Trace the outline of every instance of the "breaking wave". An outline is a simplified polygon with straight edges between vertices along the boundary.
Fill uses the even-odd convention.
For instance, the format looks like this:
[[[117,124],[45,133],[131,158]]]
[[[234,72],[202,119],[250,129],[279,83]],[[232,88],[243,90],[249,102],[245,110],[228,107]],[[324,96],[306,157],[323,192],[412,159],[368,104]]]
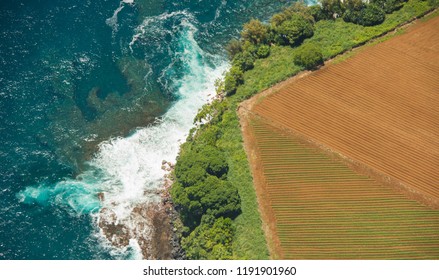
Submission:
[[[186,12],[176,12],[148,18],[140,25],[130,44],[133,47],[151,34],[144,30],[152,30],[148,26],[171,20],[177,24],[177,32],[173,34],[176,46],[179,51],[175,52],[174,59],[161,75],[167,75],[174,70],[176,64],[183,69],[184,75],[173,81],[174,94],[177,98],[174,104],[163,116],[147,127],[138,129],[128,137],[111,139],[100,144],[98,151],[88,163],[88,168],[75,178],[67,178],[54,184],[43,184],[28,187],[17,195],[20,201],[27,204],[54,205],[65,208],[73,215],[91,214],[97,226],[101,217],[100,209],[109,209],[116,218],[118,224],[122,224],[128,228],[136,227],[136,223],[132,218],[131,212],[136,206],[158,202],[160,198],[156,191],[162,187],[165,172],[162,168],[162,161],[175,162],[181,142],[185,140],[187,133],[193,124],[193,120],[199,108],[208,101],[209,95],[215,92],[214,81],[229,67],[222,58],[209,55],[200,48],[194,37],[197,31],[190,14]],[[136,240],[130,240],[128,247],[135,253],[131,253],[129,258],[141,258]],[[122,249],[114,248],[114,254],[126,255],[126,247]],[[117,12],[123,8],[122,4],[112,17],[117,20]],[[133,1],[122,1],[126,3]]]

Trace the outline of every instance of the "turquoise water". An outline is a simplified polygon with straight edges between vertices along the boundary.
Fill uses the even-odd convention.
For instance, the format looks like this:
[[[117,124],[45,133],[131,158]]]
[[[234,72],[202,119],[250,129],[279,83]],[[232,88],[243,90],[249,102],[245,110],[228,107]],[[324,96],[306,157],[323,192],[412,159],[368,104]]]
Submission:
[[[167,1],[108,1],[13,0],[0,2],[0,259],[94,259],[139,258],[135,245],[116,249],[103,238],[98,226],[100,208],[106,207],[116,214],[121,223],[132,224],[131,210],[137,205],[156,202],[157,196],[148,195],[160,186],[164,172],[161,168],[162,160],[174,161],[178,151],[178,147],[191,126],[194,115],[214,91],[212,82],[228,68],[222,45],[238,34],[241,24],[253,17],[263,19],[283,6],[289,1],[248,0],[244,1],[208,0]],[[98,193],[105,194],[105,201],[98,200]]]

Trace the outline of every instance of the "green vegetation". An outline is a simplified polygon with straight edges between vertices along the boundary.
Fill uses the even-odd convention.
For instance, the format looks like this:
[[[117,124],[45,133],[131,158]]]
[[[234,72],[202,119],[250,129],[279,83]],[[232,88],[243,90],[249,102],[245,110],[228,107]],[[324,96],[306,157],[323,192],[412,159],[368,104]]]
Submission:
[[[230,184],[227,180],[228,165],[224,154],[215,147],[211,145],[199,145],[193,150],[180,156],[175,168],[175,175],[176,181],[171,191],[174,201],[178,206],[183,224],[186,226],[185,231],[192,230],[200,224],[203,217],[207,216],[211,216],[215,218],[224,217],[235,218],[240,212],[240,199],[236,187]]]
[[[389,14],[396,10],[400,9],[403,5],[403,1],[401,0],[371,0],[370,3],[375,5],[382,9],[385,13]]]
[[[267,42],[267,40],[269,28],[263,24],[258,20],[252,19],[251,21],[245,24],[244,25],[241,34],[242,39],[256,45]]]
[[[232,259],[233,253],[231,243],[232,243],[235,230],[231,219],[222,217],[216,220],[209,217],[203,217],[203,220],[200,226],[195,229],[187,238],[183,239],[182,246],[185,250],[186,254],[189,259]]]
[[[300,44],[303,40],[312,36],[313,34],[313,22],[304,16],[300,14],[294,14],[289,17],[278,25],[273,25],[274,41],[282,45],[290,45],[292,46]]]
[[[385,13],[383,9],[374,4],[370,4],[360,11],[358,19],[358,24],[360,24],[364,26],[371,26],[379,24],[383,22],[385,18]]]
[[[243,52],[241,52],[236,54],[234,57],[233,62],[233,66],[235,66],[237,68],[242,69],[242,71],[246,71],[251,69],[254,67],[255,57],[253,54],[247,51]]]
[[[318,66],[322,64],[323,64],[323,56],[321,52],[316,46],[312,45],[309,45],[305,48],[300,48],[296,53],[294,59],[294,63],[305,68],[306,69],[314,69]]]
[[[346,0],[342,2],[341,0],[321,0],[323,18],[328,19],[342,17],[346,22],[350,22],[366,26],[373,26],[382,23],[385,18],[385,14],[390,14],[394,11],[400,9],[403,5],[404,0],[372,0],[368,3],[366,3],[361,0]]]
[[[242,84],[244,82],[243,77],[243,72],[239,66],[233,65],[229,71],[225,76],[224,83],[224,90],[227,95],[231,95],[235,93],[238,86]]]
[[[299,3],[274,16],[268,25],[253,20],[246,24],[239,40],[234,40],[226,47],[233,65],[223,80],[216,83],[218,94],[224,97],[222,101],[218,100],[202,108],[195,119],[198,125],[196,130],[191,131],[186,143],[182,145],[175,169],[175,182],[172,188],[171,195],[181,215],[184,226],[182,241],[182,246],[190,259],[265,259],[269,257],[258,209],[256,198],[246,154],[243,148],[243,141],[236,111],[240,102],[269,87],[321,62],[353,48],[381,35],[416,17],[420,16],[438,5],[436,1],[409,0],[398,10],[386,15],[383,23],[372,26],[364,26],[344,21],[342,17],[334,19],[334,13],[341,15],[347,9],[337,0],[322,2],[322,9],[318,6],[307,7]]]

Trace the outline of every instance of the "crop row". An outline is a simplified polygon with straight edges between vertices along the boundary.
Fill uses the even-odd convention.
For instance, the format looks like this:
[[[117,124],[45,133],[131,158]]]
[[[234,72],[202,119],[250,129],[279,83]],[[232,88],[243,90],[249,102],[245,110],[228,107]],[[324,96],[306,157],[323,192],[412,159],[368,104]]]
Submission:
[[[279,239],[283,257],[295,259],[420,259],[439,258],[439,211],[430,209],[416,201],[408,199],[403,195],[351,170],[343,164],[328,157],[316,150],[306,146],[294,138],[269,125],[262,119],[251,120],[251,128],[256,140],[257,157],[262,164],[265,198],[272,210],[273,218],[276,222],[276,234]]]
[[[437,89],[439,88],[439,66],[438,53],[435,46],[439,45],[439,33],[434,31],[438,24],[431,26],[370,48],[347,61],[313,73],[270,96],[253,108],[254,112],[262,117],[310,138],[353,160],[394,179],[416,193],[428,200],[432,200],[439,208],[439,174],[437,170],[439,163],[439,130],[437,125],[439,121],[439,97]],[[283,155],[278,160],[287,163],[297,162],[297,158],[289,156],[296,151],[286,144],[287,140],[281,140],[277,148],[272,145],[275,140],[267,139],[261,147],[274,161],[278,156],[275,151]],[[283,178],[280,172],[275,180]]]

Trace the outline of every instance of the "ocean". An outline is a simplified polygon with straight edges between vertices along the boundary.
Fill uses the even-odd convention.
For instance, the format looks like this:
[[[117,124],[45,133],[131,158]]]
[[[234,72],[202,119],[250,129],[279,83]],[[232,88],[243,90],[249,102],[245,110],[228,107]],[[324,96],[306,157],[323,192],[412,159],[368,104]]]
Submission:
[[[137,240],[131,238],[127,246],[114,246],[105,237],[99,227],[99,213],[104,209],[127,230],[137,231],[132,212],[138,206],[157,202],[159,198],[155,191],[162,186],[163,178],[162,160],[174,162],[180,145],[185,139],[197,111],[215,93],[214,82],[229,68],[224,46],[231,38],[238,36],[241,25],[252,18],[265,19],[292,1],[244,0],[240,1],[208,0],[167,1],[161,0],[70,0],[5,0],[0,3],[0,259],[137,259],[142,258]]]

